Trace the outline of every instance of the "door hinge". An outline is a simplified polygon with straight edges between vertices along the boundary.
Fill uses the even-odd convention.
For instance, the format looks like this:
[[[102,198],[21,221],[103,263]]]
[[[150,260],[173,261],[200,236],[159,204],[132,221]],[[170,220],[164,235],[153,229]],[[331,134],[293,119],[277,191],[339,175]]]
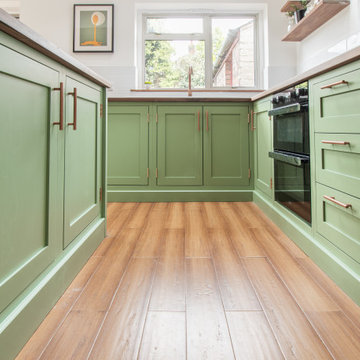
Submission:
[[[102,186],[99,190],[99,201],[101,202],[103,198],[103,191]]]
[[[273,180],[274,179],[270,178],[270,189],[274,188],[273,187]]]
[[[251,176],[251,170],[249,167],[248,172],[248,177],[250,180]]]
[[[100,116],[102,119],[103,115],[103,104],[100,104]]]
[[[149,178],[149,168],[147,168],[147,178]]]
[[[156,178],[158,178],[158,168],[156,168]]]

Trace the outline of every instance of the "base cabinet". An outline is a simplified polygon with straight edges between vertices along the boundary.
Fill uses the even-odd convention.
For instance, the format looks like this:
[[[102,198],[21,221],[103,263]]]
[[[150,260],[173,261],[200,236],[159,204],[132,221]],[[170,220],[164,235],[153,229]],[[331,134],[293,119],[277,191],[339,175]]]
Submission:
[[[273,135],[272,118],[268,116],[268,111],[271,110],[271,103],[270,98],[265,98],[254,103],[254,108],[252,116],[252,126],[254,133],[254,182],[255,188],[261,191],[270,197],[272,197],[273,189],[272,191],[273,183],[273,160],[268,155],[273,148]]]
[[[128,196],[125,201],[148,201],[151,193],[159,196],[160,192],[168,194],[163,198],[158,197],[153,200],[174,201],[197,199],[202,200],[212,199],[239,200],[239,197],[231,199],[231,193],[245,191],[247,201],[251,200],[250,139],[248,119],[249,113],[249,105],[245,103],[238,105],[231,103],[141,103],[137,104],[131,103],[110,102],[109,106],[108,149],[108,188],[110,200],[116,201],[123,196]],[[139,197],[129,198],[129,193]],[[203,197],[195,197],[203,191]],[[229,191],[223,196],[223,190]],[[182,196],[186,192],[188,197]]]
[[[101,115],[101,107],[105,106],[106,92],[105,87],[98,85],[4,33],[0,31],[0,82],[1,86],[0,109],[0,185],[1,191],[0,214],[0,337],[1,359],[12,360],[72,280],[105,235],[105,203],[101,193],[105,185],[105,139],[106,117]]]

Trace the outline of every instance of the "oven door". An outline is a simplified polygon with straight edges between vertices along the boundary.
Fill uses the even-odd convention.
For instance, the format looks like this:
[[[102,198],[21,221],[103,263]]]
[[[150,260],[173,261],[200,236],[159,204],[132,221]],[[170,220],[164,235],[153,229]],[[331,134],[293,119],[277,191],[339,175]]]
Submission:
[[[274,109],[269,111],[269,115],[273,116],[274,122],[274,150],[281,150],[296,153],[309,154],[309,132],[308,109],[308,104],[300,104],[296,103],[296,104],[289,105]]]
[[[269,156],[274,159],[274,180],[275,200],[282,205],[297,215],[310,224],[311,222],[311,198],[310,175],[310,159],[308,155],[300,155],[291,153],[274,151],[269,153]]]

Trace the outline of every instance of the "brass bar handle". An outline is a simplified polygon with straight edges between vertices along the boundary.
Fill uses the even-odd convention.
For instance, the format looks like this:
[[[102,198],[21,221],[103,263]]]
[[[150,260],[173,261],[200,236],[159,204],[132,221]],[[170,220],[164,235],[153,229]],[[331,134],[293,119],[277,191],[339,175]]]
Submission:
[[[327,144],[342,145],[350,145],[350,142],[346,141],[338,141],[326,140],[322,140],[321,143]]]
[[[73,121],[74,122],[66,124],[69,126],[73,126],[73,129],[74,131],[77,130],[77,88],[74,88],[74,91],[69,93],[68,94],[68,95],[72,95],[74,98],[73,118]]]
[[[206,131],[209,131],[209,113],[210,112],[206,111]]]
[[[348,209],[346,208],[350,208],[353,206],[350,204],[346,204],[339,201],[334,198],[336,197],[332,197],[330,196],[324,195],[323,197],[327,200],[328,200],[342,207]]]
[[[347,86],[349,83],[349,82],[344,80],[340,80],[342,81],[338,81],[327,85],[321,87],[321,89],[325,89],[334,87],[340,85],[346,84]]]
[[[255,112],[251,111],[251,131],[253,131],[257,128],[255,127],[254,126],[254,118]]]
[[[53,125],[59,125],[59,130],[63,130],[64,114],[63,115],[64,105],[64,95],[63,97],[64,91],[64,86],[63,82],[60,82],[60,84],[59,88],[53,88],[54,91],[60,91],[60,117],[58,122],[53,122]]]
[[[200,112],[199,110],[197,115],[198,123],[198,130],[200,133]]]

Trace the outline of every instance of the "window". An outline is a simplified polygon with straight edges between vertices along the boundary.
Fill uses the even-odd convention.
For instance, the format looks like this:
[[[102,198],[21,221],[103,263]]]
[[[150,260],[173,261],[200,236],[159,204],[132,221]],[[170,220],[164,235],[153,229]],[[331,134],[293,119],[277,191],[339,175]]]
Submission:
[[[256,16],[215,16],[211,15],[175,16],[164,16],[144,15],[143,20],[143,83],[151,88],[187,88],[189,67],[193,67],[192,88],[253,88],[257,86],[256,73],[256,55],[255,38]]]

